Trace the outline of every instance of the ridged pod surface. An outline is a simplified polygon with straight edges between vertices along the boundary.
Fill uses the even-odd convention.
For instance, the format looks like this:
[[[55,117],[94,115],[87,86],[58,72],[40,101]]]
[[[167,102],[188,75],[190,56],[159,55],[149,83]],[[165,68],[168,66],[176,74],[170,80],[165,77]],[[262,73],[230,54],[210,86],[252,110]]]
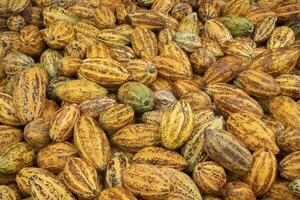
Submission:
[[[268,41],[267,48],[270,49],[278,48],[287,47],[291,46],[294,42],[295,40],[295,35],[293,29],[290,28],[286,26],[280,26],[282,27],[275,28],[275,29],[270,37]]]
[[[205,192],[208,193],[215,193],[219,192],[222,187],[226,184],[227,178],[224,168],[217,163],[213,161],[209,161],[200,163],[194,168],[193,173],[193,178],[194,182]]]
[[[13,98],[11,95],[4,93],[0,92],[0,122],[7,125],[15,126],[19,126],[25,124],[24,122],[20,122],[22,121],[18,118],[17,113],[15,106],[13,102]]]
[[[262,42],[266,40],[270,37],[272,33],[275,28],[275,27],[277,20],[277,16],[275,15],[269,15],[271,16],[267,16],[260,21],[256,26],[254,34],[254,41],[257,42]]]
[[[80,111],[82,115],[86,115],[91,116],[96,118],[99,117],[100,113],[103,111],[116,104],[116,100],[113,99],[105,96],[101,96],[103,97],[95,97],[82,102],[83,103],[79,104]]]
[[[247,70],[242,72],[237,76],[235,84],[239,87],[240,87],[249,94],[259,98],[269,98],[277,96],[281,91],[280,86],[276,80],[270,75],[266,73],[261,71],[251,70]]]
[[[203,78],[204,78],[204,83],[207,84],[211,84],[221,82],[225,83],[230,81],[231,80],[239,73],[246,69],[249,63],[249,62],[246,58],[233,56],[227,56],[220,59],[211,65],[209,67],[206,71]]]
[[[291,49],[285,48],[279,48],[275,49],[272,49],[265,52],[257,56],[252,62],[249,67],[249,69],[260,70],[265,72],[268,73],[274,77],[284,74],[288,73],[295,67],[298,57],[299,59],[299,54],[298,50]]]
[[[224,200],[241,200],[239,199],[248,200],[256,200],[255,195],[251,189],[251,187],[245,183],[240,181],[233,181],[235,182],[230,182],[225,185],[222,192]]]
[[[20,198],[19,196],[13,189],[8,186],[4,185],[0,185],[0,196],[2,200],[19,200]]]
[[[73,132],[73,128],[79,118],[80,112],[78,105],[74,104],[70,105],[62,108],[55,113],[51,120],[49,130],[49,135],[52,140],[56,142],[62,142],[67,140],[72,136]]]
[[[68,142],[65,142],[61,143],[57,143],[51,144],[43,148],[38,152],[36,160],[37,164],[38,167],[43,168],[52,172],[56,174],[62,171],[69,157],[73,157],[77,156],[77,150],[74,145]]]
[[[188,162],[188,166],[187,171],[193,171],[194,168],[197,164],[205,161],[208,160],[208,156],[204,148],[204,136],[205,130],[209,127],[216,129],[222,129],[223,127],[223,119],[218,117],[213,118],[215,117],[209,112],[202,112],[201,114],[202,116],[206,115],[206,119],[204,116],[202,120],[199,120],[194,128],[191,136],[186,143],[182,146],[181,150],[181,154]]]
[[[96,169],[90,164],[80,158],[70,157],[67,162],[63,172],[63,176],[64,184],[74,193],[81,197],[86,198],[94,198],[98,196],[100,190],[100,186],[99,179]]]
[[[85,59],[79,69],[79,73],[83,75],[87,79],[100,84],[100,85],[112,87],[113,86],[120,85],[128,80],[130,75],[129,74],[125,67],[124,67],[118,62],[114,60],[110,59],[102,59],[95,58],[91,59]]]
[[[64,100],[71,103],[80,103],[86,100],[90,99],[94,97],[99,97],[104,96],[108,93],[107,89],[106,89],[95,83],[87,80],[82,79],[79,79],[75,80],[69,80],[62,83],[53,88],[53,94],[59,98],[59,99]]]
[[[175,102],[171,105],[165,110],[161,120],[160,129],[162,141],[162,145],[167,148],[170,149],[176,149],[180,147],[187,141],[190,136],[192,132],[193,126],[194,115],[189,104],[185,102],[181,101],[176,101],[178,102]]]
[[[167,199],[168,200],[202,200],[202,197],[200,192],[197,186],[191,178],[186,174],[176,169],[166,167],[162,167],[164,168],[161,168],[170,178],[172,182],[173,189],[170,193]]]
[[[262,200],[280,200],[285,199],[294,200],[298,200],[299,198],[290,191],[288,185],[289,185],[289,181],[280,179],[278,180],[275,181],[275,182],[271,187],[267,193],[266,193],[262,196]]]
[[[281,89],[281,94],[292,98],[296,98],[296,99],[300,97],[300,77],[299,75],[286,74],[276,77],[276,81],[277,81]]]
[[[209,38],[214,40],[220,44],[224,43],[226,41],[233,39],[233,38],[230,32],[224,24],[216,19],[212,19],[207,21],[206,20],[205,26],[205,30],[206,34]]]
[[[118,147],[127,151],[133,152],[137,152],[142,149],[148,147],[154,146],[160,144],[161,142],[161,137],[160,133],[159,126],[151,124],[145,124],[139,123],[141,124],[136,124],[128,125],[124,127],[119,130],[114,134],[113,135],[111,139],[114,144]]]
[[[238,174],[244,174],[251,169],[252,161],[252,156],[249,150],[232,134],[228,132],[221,130],[207,129],[204,136],[204,146],[207,153],[211,158],[220,164],[228,170]]]
[[[39,117],[41,114],[44,108],[46,97],[46,79],[47,75],[45,75],[45,71],[41,68],[37,67],[33,67],[25,70],[21,73],[19,78],[14,89],[13,100],[16,108],[17,114],[20,119],[25,122],[29,122]]]
[[[150,60],[154,58],[157,54],[158,52],[158,48],[157,39],[154,33],[148,29],[143,27],[136,27],[132,33],[131,38],[132,42],[132,46],[137,56],[143,59]]]
[[[275,181],[277,174],[277,161],[275,155],[271,151],[261,150],[263,149],[259,150],[258,150],[253,153],[253,161],[252,166],[250,170],[246,175],[244,181],[251,187],[253,191],[256,196],[261,196],[267,192]]]
[[[137,200],[137,199],[133,194],[133,193],[123,187],[114,187],[112,188],[108,188],[104,190],[101,192],[99,198],[98,196],[98,200],[113,200],[111,199],[118,200]]]
[[[269,150],[273,152],[275,154],[279,153],[280,150],[276,143],[275,135],[273,131],[267,127],[263,121],[255,116],[250,114],[244,113],[233,113],[228,117],[226,125],[228,131],[232,133],[238,138],[245,144],[247,148],[253,151],[259,150],[260,148],[264,148]]]
[[[30,178],[31,194],[33,200],[48,199],[58,199],[71,200],[75,200],[75,198],[72,193],[68,190],[64,184],[52,177],[44,174],[39,173],[34,175]]]
[[[300,151],[300,145],[298,141],[300,140],[300,128],[292,127],[287,127],[286,129],[281,132],[277,135],[277,142],[281,149],[282,149],[287,152],[291,152]]]
[[[175,152],[158,147],[149,147],[141,150],[136,153],[133,158],[133,163],[142,164],[150,164],[159,166],[163,166],[176,169],[181,170],[185,169],[187,165],[187,161],[179,154]]]
[[[174,57],[161,55],[156,57],[152,60],[152,61],[155,66],[156,66],[158,71],[158,75],[162,77],[170,80],[185,79],[191,79],[192,75],[192,71],[191,67],[184,64],[183,61],[176,58]]]
[[[122,180],[122,174],[125,169],[130,166],[129,160],[125,154],[121,152],[115,152],[110,158],[109,163],[108,161],[105,177],[105,183],[106,187],[112,188],[115,187],[119,187],[123,185]]]
[[[1,148],[0,150],[0,154],[7,148],[8,148],[13,145],[19,143],[17,142],[21,142],[23,136],[22,134],[22,130],[19,129],[11,126],[4,125],[0,125],[0,139],[1,137],[0,144]]]
[[[223,9],[222,8],[222,13],[225,15],[236,15],[243,16],[247,13],[250,8],[251,4],[251,1],[249,0],[233,0],[226,2],[226,3]]]
[[[135,194],[145,199],[160,199],[162,200],[167,198],[169,194],[173,189],[172,183],[171,179],[167,173],[167,172],[155,166],[146,164],[135,164],[125,169],[123,173],[123,181],[124,187],[128,189]],[[155,182],[155,184],[152,183]]]
[[[27,167],[22,169],[18,172],[15,180],[18,186],[18,187],[22,193],[22,194],[29,195],[30,195],[31,192],[30,179],[33,175],[38,174],[45,174],[54,177],[54,175],[50,172],[44,169],[35,167]]]
[[[99,120],[100,126],[109,131],[115,131],[133,122],[134,120],[134,111],[132,107],[128,105],[122,104],[115,104],[100,113]]]
[[[1,64],[4,70],[7,75],[13,75],[26,69],[35,64],[34,59],[27,55],[23,53],[19,52],[10,52],[4,57]]]
[[[300,109],[298,104],[292,99],[288,97],[284,96],[278,96],[270,100],[269,107],[270,112],[274,118],[281,122],[285,125],[300,127]]]
[[[97,170],[102,171],[106,169],[107,164],[110,154],[110,146],[109,142],[105,133],[99,126],[95,119],[91,117],[87,116],[81,116],[75,125],[74,130],[74,143],[77,149],[80,156],[87,161],[93,165]]]
[[[7,148],[1,153],[0,158],[0,173],[9,174],[14,174],[18,172],[23,168],[32,166],[34,157],[34,149],[24,142],[19,142]]]
[[[296,151],[287,155],[279,164],[279,168],[280,176],[291,181],[300,176],[300,167],[299,163],[300,157],[300,151]]]
[[[126,19],[129,23],[131,25],[134,27],[139,27],[146,28],[150,30],[161,29],[165,27],[166,23],[164,19],[158,13],[151,11],[140,11],[130,14],[126,17],[128,19]]]

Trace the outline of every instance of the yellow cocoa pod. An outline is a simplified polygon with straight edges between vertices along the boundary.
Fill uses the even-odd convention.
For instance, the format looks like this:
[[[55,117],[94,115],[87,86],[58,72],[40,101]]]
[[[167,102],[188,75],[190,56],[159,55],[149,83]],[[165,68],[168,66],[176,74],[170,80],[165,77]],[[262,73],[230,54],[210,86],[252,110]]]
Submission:
[[[265,72],[273,76],[274,77],[276,77],[283,74],[288,74],[295,66],[299,57],[299,51],[294,49],[284,48],[276,48],[278,49],[274,49],[268,50],[264,52],[256,57],[255,58],[249,66],[249,69],[260,70]]]
[[[175,30],[168,28],[164,28],[166,29],[162,29],[159,33],[158,38],[158,48],[160,53],[162,54],[164,47],[165,46],[172,41],[173,37],[175,34],[176,33]]]
[[[171,10],[174,4],[174,1],[172,0],[156,0],[152,5],[151,10],[152,10],[156,12],[160,12],[166,14],[168,14]]]
[[[101,29],[113,28],[114,27],[116,22],[116,18],[113,11],[108,7],[106,6],[101,5],[100,7],[96,8],[94,12],[95,12],[94,17],[95,21],[97,26]]]
[[[283,75],[279,75],[281,76],[276,77],[276,81],[277,81],[281,89],[281,94],[292,98],[296,98],[296,99],[300,97],[300,77],[299,75],[295,75],[285,74]]]
[[[193,10],[191,6],[187,3],[183,2],[177,2],[179,3],[175,3],[171,11],[171,14],[176,20],[181,21],[183,17],[188,15],[189,14],[193,12]]]
[[[68,10],[60,6],[50,5],[49,4],[44,6],[46,7],[42,10],[43,20],[44,25],[49,26],[54,23],[61,20],[71,25],[75,24],[78,20],[77,16]]]
[[[271,98],[276,96],[281,92],[280,87],[280,86],[276,80],[270,75],[266,73],[261,71],[251,70],[248,70],[244,71],[239,74],[238,75],[236,79],[235,84],[242,89],[247,92],[247,93],[259,98]]]
[[[53,91],[52,91],[54,95],[58,97],[59,99],[67,101],[71,103],[80,103],[91,98],[105,96],[107,93],[107,89],[106,89],[95,83],[87,80],[82,79],[78,79],[76,80],[68,80],[54,87]]]
[[[209,193],[216,193],[220,191],[222,187],[226,184],[227,178],[224,168],[217,163],[213,161],[206,161],[208,162],[203,162],[196,165],[193,171],[193,179],[195,182],[204,192]]]
[[[180,60],[176,58],[168,56],[164,56],[160,55],[160,56],[155,57],[152,61],[155,66],[157,67],[158,73],[161,77],[171,80],[182,79],[191,79],[192,75],[192,70],[190,66],[188,67]]]
[[[163,110],[152,110],[154,111],[149,111],[144,113],[142,116],[142,122],[147,124],[151,124],[159,126],[160,124],[163,113]]]
[[[39,117],[45,120],[50,120],[55,113],[59,108],[59,107],[54,100],[52,100],[46,99],[44,109],[42,112],[41,116]]]
[[[49,27],[44,30],[43,35],[44,40],[46,41],[49,46],[56,49],[60,49],[66,46],[72,41],[75,39],[75,29],[64,21],[58,21],[53,23],[49,25]]]
[[[285,157],[281,161],[279,164],[279,168],[280,176],[286,179],[291,181],[298,177],[299,177],[300,169],[299,163],[300,157],[300,151],[296,151],[294,152],[289,154]]]
[[[272,33],[275,28],[275,27],[277,20],[277,16],[275,15],[269,15],[271,16],[267,16],[260,21],[256,26],[254,34],[254,41],[257,42],[262,42],[266,40],[270,37]]]
[[[141,59],[135,59],[128,62],[125,67],[126,69],[130,74],[132,80],[138,82],[142,83],[146,85],[150,85],[156,80],[157,76],[157,70],[153,63],[149,61]]]
[[[290,28],[286,26],[283,26],[275,28],[270,37],[267,44],[267,48],[270,49],[285,47],[289,47],[294,43],[295,39],[295,35],[293,29]]]
[[[199,24],[198,20],[197,13],[194,12],[184,17],[180,22],[177,29],[177,32],[188,32],[199,35],[200,30],[199,29]]]
[[[178,101],[176,102],[175,102],[167,108],[164,112],[161,120],[160,129],[162,141],[162,145],[167,148],[170,149],[176,149],[180,147],[187,141],[190,136],[192,132],[193,126],[194,115],[192,111],[191,106],[187,103],[182,101]]]
[[[172,85],[170,81],[164,78],[158,77],[157,78],[151,85],[151,89],[154,91],[158,91],[163,90],[171,91],[173,90]]]
[[[195,51],[201,47],[202,47],[202,43],[201,39],[197,34],[190,32],[184,31],[186,32],[176,32],[176,33],[173,37],[173,39],[176,43],[179,46],[184,50],[187,52],[191,53]]]
[[[153,93],[155,105],[155,109],[158,110],[163,110],[173,103],[173,102],[177,100],[173,93],[169,91],[165,90],[161,90]]]
[[[174,94],[178,97],[182,97],[182,96],[192,92],[200,92],[200,90],[201,86],[193,80],[185,79],[180,79],[178,80],[177,80],[172,83]]]
[[[68,190],[64,184],[52,177],[51,176],[40,173],[34,175],[30,178],[31,194],[32,198],[33,196],[33,200],[46,199],[60,199],[63,197],[64,200],[75,200],[75,198],[72,193]],[[48,189],[51,188],[51,190]]]
[[[245,16],[243,15],[247,14],[248,10],[250,10],[251,1],[249,0],[229,0],[224,6],[222,10],[223,15],[234,15]]]
[[[71,104],[60,109],[55,113],[51,120],[49,128],[49,135],[51,139],[55,142],[63,142],[67,140],[72,136],[73,132],[73,128],[77,122],[80,116],[80,113],[79,106],[75,104]]]
[[[281,132],[277,135],[277,142],[281,149],[282,149],[287,152],[292,152],[299,151],[300,149],[300,147],[297,141],[299,140],[300,134],[300,128],[291,127],[287,127],[286,129]]]
[[[7,125],[18,126],[26,124],[20,120],[17,115],[17,112],[15,106],[13,102],[13,97],[5,93],[0,92],[0,122]]]
[[[62,75],[64,76],[71,77],[76,76],[78,70],[82,62],[80,58],[70,56],[66,56],[62,58],[61,58],[57,67],[57,71]]]
[[[190,200],[202,200],[202,198],[198,188],[194,181],[186,174],[176,169],[165,167],[163,167],[162,170],[165,171],[170,178],[173,184],[173,191],[168,195],[170,196],[166,199],[169,200],[175,199]]]
[[[46,87],[47,81],[46,79],[47,75],[45,70],[39,67],[33,67],[21,72],[21,73],[14,89],[13,100],[16,107],[17,114],[20,119],[25,122],[29,122],[40,117],[44,108],[46,99]]]
[[[216,59],[214,56],[208,49],[204,48],[201,48],[191,54],[190,59],[190,61],[193,67],[193,70],[197,73],[202,74],[206,73],[205,72],[211,64],[212,65],[215,61],[216,63]]]
[[[110,200],[114,199],[119,200],[137,200],[137,199],[130,190],[128,190],[122,187],[115,187],[111,188],[108,188],[104,190],[101,192],[99,197],[98,200]]]
[[[64,182],[68,189],[80,197],[89,199],[97,197],[99,192],[100,192],[100,184],[98,175],[96,170],[92,165],[85,161],[80,158],[72,157],[74,158],[69,158],[65,166],[63,173],[63,178]]]
[[[133,122],[134,120],[134,111],[132,107],[128,105],[122,104],[117,104],[113,105],[104,111],[100,113],[99,120],[100,126],[104,128],[105,130],[110,131],[115,131]]]
[[[122,128],[115,133],[112,137],[112,142],[118,147],[127,151],[133,152],[137,152],[142,149],[146,147],[149,147],[157,145],[161,142],[161,138],[159,128],[158,126],[150,124],[145,124],[139,123],[141,124],[136,124],[128,125]]]
[[[166,23],[163,17],[155,12],[150,10],[150,11],[145,10],[141,10],[134,13],[129,14],[126,18],[127,18],[128,23],[134,27],[141,27],[146,28],[150,30],[161,29],[165,28]]]
[[[18,186],[18,187],[22,193],[22,194],[26,195],[30,195],[31,192],[30,179],[33,175],[38,174],[44,174],[48,175],[52,177],[54,177],[54,175],[50,172],[44,169],[35,167],[28,167],[21,169],[18,173],[15,180]]]
[[[251,187],[253,191],[256,196],[261,196],[267,192],[275,181],[277,174],[277,161],[275,155],[271,151],[267,151],[262,149],[255,151],[253,154],[253,161],[251,169],[247,173],[244,180]]]
[[[111,59],[105,59],[95,58],[91,59],[85,59],[79,69],[79,73],[87,79],[100,84],[100,85],[112,87],[113,86],[120,85],[127,81],[128,80],[130,75],[129,74],[125,67],[123,67],[120,63],[116,61]]]
[[[193,111],[202,110],[210,109],[212,106],[211,100],[209,96],[209,95],[202,91],[197,91],[199,92],[192,92],[185,94],[180,97],[180,101],[186,102],[189,103]]]
[[[8,186],[4,185],[0,185],[0,195],[2,200],[19,200],[20,198],[18,194],[11,188]]]
[[[249,64],[249,60],[243,57],[231,56],[225,56],[217,61],[211,65],[209,67],[206,71],[203,78],[204,78],[204,84],[220,83],[220,82],[224,83],[228,82],[234,78],[237,74],[241,72],[247,68]]]
[[[288,97],[284,96],[277,96],[271,100],[269,104],[269,108],[270,112],[274,118],[281,122],[285,125],[300,127],[300,109],[297,103],[292,99]]]
[[[249,59],[253,58],[253,49],[248,43],[248,41],[244,41],[235,39],[231,40],[229,40],[225,42],[222,44],[222,48],[224,52],[226,55],[241,56],[245,57]]]
[[[1,64],[3,68],[5,73],[10,76],[12,76],[19,72],[21,72],[26,69],[34,65],[35,62],[34,62],[33,58],[23,53],[19,52],[11,52],[7,54],[6,55],[3,59]]]
[[[49,136],[49,120],[47,120],[39,118],[30,122],[25,126],[23,136],[24,136],[24,140],[31,146],[35,148],[35,150],[39,150],[45,146],[51,143],[51,140]]]
[[[181,170],[185,169],[187,166],[187,162],[181,155],[177,153],[163,148],[155,147],[148,147],[139,151],[134,155],[133,159],[133,163],[140,164],[151,164],[159,166],[163,166],[176,169]]]
[[[105,29],[101,31],[97,34],[97,39],[101,42],[102,42],[108,45],[119,45],[124,46],[130,44],[131,42],[130,36],[122,34],[119,30],[115,29]]]
[[[239,199],[248,200],[254,200],[256,199],[255,195],[252,190],[250,186],[245,183],[238,181],[233,181],[235,182],[230,182],[225,185],[222,193],[223,195],[224,200],[241,200]]]
[[[86,50],[86,58],[90,59],[91,58],[111,58],[110,51],[109,53],[109,48],[103,43],[95,43],[90,45],[89,45]]]
[[[288,187],[289,183],[288,181],[280,179],[277,179],[273,185],[271,187],[267,193],[262,196],[262,200],[280,200],[285,199],[294,200],[298,200],[299,198],[290,191]]]
[[[119,187],[123,185],[122,182],[122,174],[125,169],[130,166],[129,160],[125,154],[121,152],[116,152],[112,154],[108,163],[105,176],[105,183],[106,187]]]
[[[32,166],[34,157],[34,149],[24,142],[19,142],[15,144],[14,144],[7,148],[1,153],[0,158],[0,164],[1,162],[0,169],[0,173],[9,174],[15,174],[25,167],[29,167]]]
[[[157,39],[154,33],[150,30],[146,28],[142,27],[136,27],[132,33],[131,38],[132,46],[137,56],[143,59],[150,60],[154,58],[157,55],[158,51],[158,46]]]
[[[92,117],[88,116],[81,116],[75,126],[74,131],[74,143],[77,149],[78,149],[79,155],[93,165],[97,170],[101,171],[106,169],[107,164],[110,154],[110,147],[109,142],[104,131],[100,128],[97,122]]]
[[[224,43],[226,41],[233,39],[233,38],[230,32],[224,24],[219,21],[215,19],[211,19],[211,20],[206,21],[205,26],[205,32],[208,37],[209,38],[213,40],[214,40],[220,44]]]
[[[100,114],[100,113],[104,111],[110,107],[116,104],[116,102],[114,99],[104,96],[102,97],[97,97],[89,99],[85,101],[84,101],[79,105],[81,114],[84,115],[93,116],[91,117],[98,118]]]
[[[245,113],[232,113],[228,118],[226,125],[227,126],[227,130],[231,132],[232,133],[243,142],[246,146],[248,148],[253,151],[260,150],[258,149],[263,148],[271,151],[275,154],[279,153],[279,149],[276,143],[275,135],[273,131],[267,127],[263,121],[257,117],[253,115]],[[249,132],[251,132],[251,135],[249,135]]]
[[[20,51],[27,54],[27,55],[34,56],[39,56],[42,52],[46,46],[41,33],[39,27],[34,25],[29,25],[25,27],[20,31],[21,46]]]
[[[68,142],[65,142],[61,143],[54,143],[47,146],[43,148],[38,152],[37,157],[37,165],[38,167],[46,169],[56,174],[57,174],[62,171],[69,157],[77,156],[77,151],[75,147],[75,146]]]
[[[126,168],[123,172],[123,183],[124,187],[128,189],[135,194],[143,198],[148,199],[166,199],[172,190],[172,183],[170,178],[166,172],[160,168],[153,165],[145,164],[136,164]],[[152,184],[154,180],[155,184]]]
[[[6,149],[13,145],[19,143],[17,142],[21,142],[23,135],[22,137],[22,132],[20,129],[10,126],[4,125],[0,125],[0,145],[1,149],[0,150],[0,154]]]
[[[113,59],[121,63],[125,64],[132,60],[136,59],[136,55],[134,51],[131,47],[125,46],[116,45],[112,45],[110,46],[109,47],[110,53]]]

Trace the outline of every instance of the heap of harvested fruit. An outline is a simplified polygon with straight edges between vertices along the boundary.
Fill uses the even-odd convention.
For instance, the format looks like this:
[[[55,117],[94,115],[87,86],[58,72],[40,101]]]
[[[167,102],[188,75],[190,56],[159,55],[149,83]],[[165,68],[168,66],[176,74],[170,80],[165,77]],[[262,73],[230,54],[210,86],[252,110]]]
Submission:
[[[300,0],[0,0],[0,200],[9,200],[217,200],[300,200]]]

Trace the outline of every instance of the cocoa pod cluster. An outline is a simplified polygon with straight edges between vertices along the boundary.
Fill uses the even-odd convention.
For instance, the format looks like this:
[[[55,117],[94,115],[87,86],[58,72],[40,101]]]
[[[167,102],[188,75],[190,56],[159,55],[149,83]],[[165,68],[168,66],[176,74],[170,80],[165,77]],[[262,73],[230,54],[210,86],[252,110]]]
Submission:
[[[0,0],[0,200],[210,200],[300,200],[300,0]]]

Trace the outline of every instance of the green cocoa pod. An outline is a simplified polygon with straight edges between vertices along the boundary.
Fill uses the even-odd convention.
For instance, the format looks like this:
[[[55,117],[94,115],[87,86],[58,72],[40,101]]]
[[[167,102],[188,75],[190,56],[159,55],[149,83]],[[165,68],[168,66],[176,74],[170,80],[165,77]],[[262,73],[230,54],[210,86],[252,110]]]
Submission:
[[[295,195],[300,197],[300,178],[296,178],[296,179],[292,181],[289,185],[289,188],[291,192],[295,194]]]
[[[118,97],[121,102],[128,105],[132,106],[136,112],[141,113],[152,110],[152,109],[154,105],[154,99],[152,90],[143,84],[142,83],[134,82],[127,82],[120,87],[118,91]]]
[[[231,33],[233,37],[244,36],[248,36],[254,31],[254,27],[252,23],[245,18],[244,17],[228,15],[229,16],[224,16],[219,18],[219,19],[228,29]]]
[[[0,173],[9,174],[14,174],[18,172],[23,168],[32,166],[34,157],[34,149],[24,142],[20,142],[16,144],[15,144],[8,148],[4,150],[0,156]]]

